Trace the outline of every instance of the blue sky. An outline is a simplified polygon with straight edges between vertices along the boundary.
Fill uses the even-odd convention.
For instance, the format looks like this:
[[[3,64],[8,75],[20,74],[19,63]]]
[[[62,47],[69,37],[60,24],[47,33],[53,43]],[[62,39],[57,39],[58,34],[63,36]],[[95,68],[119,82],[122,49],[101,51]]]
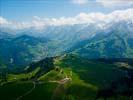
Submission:
[[[103,28],[109,24],[113,22],[130,21],[128,20],[133,21],[133,0],[0,0],[0,29],[3,28],[13,29],[17,30],[30,29],[32,28],[41,30],[48,26],[54,25],[55,26],[69,25],[80,24],[90,24],[88,25],[94,24],[98,26],[99,27]]]
[[[133,8],[133,2],[130,2],[133,0],[125,0],[128,1],[123,3],[124,0],[118,0],[118,2],[111,2],[111,4],[108,4],[109,0],[108,2],[108,0],[0,0],[0,16],[9,20],[22,21],[28,21],[32,19],[34,15],[35,16],[50,18],[56,18],[64,16],[65,17],[70,17],[78,15],[78,14],[83,12],[86,13],[96,12],[109,13],[115,10],[125,9],[129,8]],[[128,3],[130,4],[127,4]]]

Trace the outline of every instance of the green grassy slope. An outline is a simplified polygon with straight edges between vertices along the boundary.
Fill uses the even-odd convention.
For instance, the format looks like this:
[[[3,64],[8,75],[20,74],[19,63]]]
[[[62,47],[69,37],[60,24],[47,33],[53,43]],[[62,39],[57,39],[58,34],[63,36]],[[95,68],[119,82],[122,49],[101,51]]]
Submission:
[[[38,72],[43,72],[41,71],[40,71],[39,67],[34,68],[29,72],[26,74],[21,74],[15,75],[11,74],[7,75],[7,83],[3,84],[0,88],[0,100],[15,100],[21,96],[23,96],[18,100],[45,100],[43,99],[50,100],[94,100],[97,94],[97,91],[102,88],[109,87],[112,82],[112,81],[116,80],[125,75],[125,71],[121,70],[119,67],[114,64],[105,63],[96,61],[89,60],[82,58],[79,57],[75,55],[65,55],[61,57],[57,57],[52,60],[54,65],[54,68],[45,73],[40,74],[38,75]],[[126,100],[129,98],[125,97],[119,97],[121,96],[117,97],[120,98],[117,100]],[[113,100],[115,99],[111,97],[109,100]],[[31,76],[36,76],[36,75],[39,77],[32,77],[31,79]],[[21,79],[26,78],[26,81]],[[43,67],[47,66],[48,62],[47,64]],[[45,61],[46,64],[46,60],[41,60]],[[43,64],[39,64],[40,66]],[[42,70],[46,69],[44,68],[45,69],[40,69]],[[6,96],[9,95],[9,97]]]

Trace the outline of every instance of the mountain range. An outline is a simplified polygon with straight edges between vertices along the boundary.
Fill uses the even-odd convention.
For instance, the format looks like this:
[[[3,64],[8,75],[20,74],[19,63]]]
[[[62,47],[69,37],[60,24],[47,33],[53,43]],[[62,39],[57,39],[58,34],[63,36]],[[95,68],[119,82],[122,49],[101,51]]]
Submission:
[[[14,31],[9,31],[1,30],[0,33],[0,96],[2,100],[38,100],[36,99],[43,100],[45,99],[50,100],[90,100],[105,99],[116,100],[114,99],[123,100],[132,100],[133,88],[133,66],[132,60],[133,56],[133,27],[132,23],[126,22],[119,22],[106,27],[99,28],[94,25],[82,24],[69,25],[59,26],[50,26],[41,31],[37,31],[32,29],[18,31],[15,34]]]
[[[91,59],[102,58],[133,58],[133,25],[131,22],[127,21],[121,21],[123,22],[118,22],[107,27],[101,29],[95,26],[86,24],[65,25],[61,26],[50,26],[38,32],[31,29],[32,30],[24,30],[14,34],[10,32],[5,32],[5,30],[1,30],[0,33],[0,60],[4,65],[9,66],[24,66],[34,61],[38,61],[46,57],[51,57],[61,55],[65,53],[73,53],[78,55],[84,57]]]

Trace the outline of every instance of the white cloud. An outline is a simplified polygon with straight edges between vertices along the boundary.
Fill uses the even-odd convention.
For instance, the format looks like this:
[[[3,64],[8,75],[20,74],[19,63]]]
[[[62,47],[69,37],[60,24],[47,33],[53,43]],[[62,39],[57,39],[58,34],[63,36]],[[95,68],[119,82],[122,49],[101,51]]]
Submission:
[[[122,21],[133,21],[133,9],[128,9],[126,10],[118,10],[113,12],[109,14],[99,13],[81,13],[74,17],[69,17],[53,18],[41,18],[37,16],[34,16],[32,21],[28,22],[23,22],[19,23],[21,22],[8,21],[2,17],[0,17],[0,21],[1,25],[2,26],[15,29],[25,29],[30,28],[39,29],[43,29],[48,26],[54,25],[55,26],[67,25],[82,24],[86,24],[90,25],[92,24],[96,26],[101,28],[104,27],[105,27],[113,23],[116,23]]]
[[[0,18],[0,25],[6,24],[10,24],[9,23],[5,18],[1,17]]]
[[[115,7],[119,8],[117,7],[131,7],[132,6],[133,8],[133,0],[97,0],[95,1],[105,7],[110,8]]]
[[[96,4],[95,3],[101,4],[100,5],[105,7],[108,8],[115,8],[128,7],[133,7],[133,0],[71,0],[72,3],[82,5],[92,3]]]
[[[87,4],[88,2],[88,0],[72,0],[72,3],[82,5],[83,4]]]

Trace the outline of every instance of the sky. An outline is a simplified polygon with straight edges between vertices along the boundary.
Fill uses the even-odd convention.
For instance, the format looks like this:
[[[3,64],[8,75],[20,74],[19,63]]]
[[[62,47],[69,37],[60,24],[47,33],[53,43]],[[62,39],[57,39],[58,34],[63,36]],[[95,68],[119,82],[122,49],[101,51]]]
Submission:
[[[133,0],[0,0],[0,25],[8,26],[12,26],[13,25],[17,27],[31,27],[33,23],[36,26],[41,27],[45,25],[46,24],[63,25],[61,24],[72,23],[77,24],[79,19],[82,22],[88,21],[90,22],[93,20],[97,19],[97,17],[99,17],[98,20],[104,20],[104,18],[110,18],[107,16],[113,16],[111,17],[115,18],[117,17],[113,15],[115,14],[120,17],[124,18],[128,18],[124,16],[132,17],[133,11]],[[89,20],[90,18],[91,20],[91,21]],[[120,15],[123,14],[125,15]]]
[[[133,8],[133,1],[131,0],[117,0],[113,1],[107,0],[0,0],[0,16],[1,16],[10,20],[21,21],[31,20],[34,16],[44,17],[51,18],[66,17],[70,17],[75,16],[82,12],[87,13],[94,12],[98,12],[109,13],[115,10],[117,10],[129,8]]]

